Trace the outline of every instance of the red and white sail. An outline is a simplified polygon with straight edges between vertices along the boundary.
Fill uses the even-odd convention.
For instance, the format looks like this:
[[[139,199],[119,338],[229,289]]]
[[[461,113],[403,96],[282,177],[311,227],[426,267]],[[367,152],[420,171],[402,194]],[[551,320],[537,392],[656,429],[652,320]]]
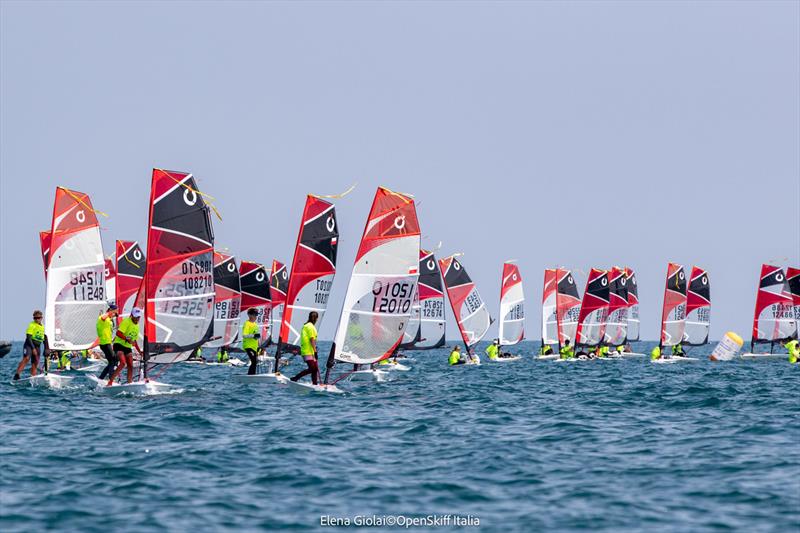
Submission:
[[[687,293],[684,343],[690,345],[704,345],[708,343],[710,324],[711,300],[709,274],[703,269],[693,265],[689,280]]]
[[[492,322],[490,314],[475,285],[460,262],[453,255],[439,261],[449,300],[463,340],[468,350],[480,341],[486,334]]]
[[[213,348],[229,346],[236,341],[239,329],[239,320],[242,296],[239,270],[234,256],[225,253],[214,251],[214,281],[215,291],[214,314],[214,336],[205,346]]]
[[[277,344],[278,342],[284,311],[289,282],[289,276],[287,267],[279,261],[273,259],[270,278],[270,289],[272,302],[271,325],[271,337],[273,342]]]
[[[764,264],[762,266],[755,308],[752,336],[752,343],[781,341],[792,337],[797,334],[792,297],[785,272],[780,267]]]
[[[316,196],[308,195],[306,200],[290,273],[280,334],[280,343],[294,349],[299,349],[301,331],[311,311],[316,311],[319,316],[315,327],[320,328],[327,308],[329,296],[335,274],[339,234],[334,205]]]
[[[269,271],[262,264],[242,259],[239,270],[241,293],[241,311],[239,317],[239,329],[248,319],[248,311],[254,308],[257,312],[256,322],[260,329],[260,343],[264,344],[269,337],[270,318],[272,306],[269,275]]]
[[[154,169],[152,175],[145,274],[143,285],[145,304],[144,322],[145,352],[150,363],[172,363],[188,358],[195,349],[208,341],[213,334],[214,302],[215,291],[213,273],[213,233],[208,207],[191,173]]]
[[[524,307],[524,294],[521,275],[518,267],[515,263],[508,261],[504,263],[501,281],[499,336],[500,346],[515,345],[524,339],[524,322],[525,318]]]
[[[627,319],[627,341],[639,341],[640,337],[640,326],[639,309],[638,288],[635,273],[633,269],[626,267],[625,270],[628,308]]]
[[[541,342],[543,346],[545,345],[558,344],[558,324],[556,298],[557,288],[556,269],[545,269],[544,274],[544,278],[542,302]]]
[[[792,298],[796,325],[795,332],[795,339],[800,335],[800,268],[788,267],[787,270],[787,281]]]
[[[105,263],[98,222],[88,194],[57,187],[52,221],[49,259],[47,269],[47,290],[45,320],[45,331],[51,348],[59,350],[77,350],[89,348],[96,339],[96,319],[106,309]]]
[[[336,360],[357,364],[368,364],[391,356],[400,343],[411,316],[411,309],[419,275],[420,230],[414,200],[410,196],[379,187],[376,192],[359,247],[346,295],[331,354]]]
[[[597,346],[603,341],[609,305],[609,291],[607,271],[602,269],[592,268],[589,274],[579,314],[575,345],[581,346]]]
[[[104,266],[105,265],[104,271],[105,277],[106,298],[108,303],[116,303],[116,270],[113,257],[110,256],[105,258]]]
[[[39,234],[42,257],[45,277],[45,281],[47,278],[47,274],[49,262],[50,245],[51,239],[51,235],[50,231],[40,231]]]
[[[666,280],[662,312],[660,343],[662,347],[680,344],[683,340],[685,329],[686,303],[687,297],[686,293],[687,287],[683,265],[669,263]]]
[[[418,287],[412,308],[412,315],[404,336],[402,348],[420,350],[440,348],[445,345],[445,330],[444,291],[438,263],[432,251],[420,250]]]
[[[608,273],[609,300],[608,313],[605,330],[605,343],[612,346],[617,346],[622,344],[626,341],[627,335],[628,318],[627,277],[624,269],[614,266]]]
[[[118,322],[128,316],[135,305],[136,298],[143,281],[146,264],[145,257],[137,241],[130,241],[116,240],[116,271],[115,286],[116,301],[119,311]],[[144,335],[144,328],[140,327],[140,332]],[[142,299],[142,308],[145,303]]]
[[[563,346],[568,339],[574,346],[581,305],[581,299],[571,271],[564,269],[556,269],[556,305],[558,336],[558,343],[559,347]]]

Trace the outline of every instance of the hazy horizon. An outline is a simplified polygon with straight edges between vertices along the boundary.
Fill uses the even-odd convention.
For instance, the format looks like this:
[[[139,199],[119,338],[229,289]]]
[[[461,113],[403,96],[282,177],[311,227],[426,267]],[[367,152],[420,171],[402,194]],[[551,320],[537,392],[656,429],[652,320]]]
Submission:
[[[215,243],[238,257],[270,264],[274,257],[290,265],[305,194],[336,194],[358,182],[355,192],[335,202],[340,230],[338,270],[320,337],[331,340],[372,196],[379,185],[416,195],[425,248],[443,242],[439,257],[463,251],[462,262],[497,319],[502,261],[517,258],[525,284],[528,339],[538,342],[543,269],[560,265],[574,270],[581,293],[590,267],[630,266],[638,272],[642,339],[657,339],[667,262],[707,268],[712,284],[712,340],[731,329],[749,341],[760,264],[800,265],[800,5],[796,2],[641,3],[255,3],[3,2],[0,6],[0,241],[0,339],[21,339],[33,308],[44,309],[44,280],[37,233],[49,227],[55,186],[61,185],[90,194],[95,207],[111,216],[100,219],[106,255],[112,252],[115,238],[145,242],[151,168],[156,167],[193,172],[202,191],[213,196],[224,221],[214,219]],[[448,339],[455,340],[455,323],[447,303]]]

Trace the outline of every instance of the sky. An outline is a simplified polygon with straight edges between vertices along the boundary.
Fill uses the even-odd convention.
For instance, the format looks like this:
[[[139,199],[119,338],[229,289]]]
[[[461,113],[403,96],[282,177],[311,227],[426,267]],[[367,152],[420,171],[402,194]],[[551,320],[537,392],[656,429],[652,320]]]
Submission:
[[[355,192],[336,202],[340,231],[339,268],[320,338],[332,338],[371,200],[378,184],[416,196],[425,247],[443,243],[439,255],[457,252],[496,318],[503,260],[517,259],[525,284],[528,339],[538,340],[543,268],[563,265],[576,271],[580,289],[591,266],[629,265],[638,272],[643,339],[657,339],[667,262],[706,267],[712,283],[712,340],[733,329],[748,340],[761,262],[800,266],[800,7],[799,2],[408,2],[224,2],[3,2],[0,11],[0,339],[21,339],[34,308],[44,308],[45,288],[37,232],[49,228],[55,187],[60,185],[89,193],[96,208],[110,214],[101,220],[105,252],[111,253],[115,239],[145,240],[151,168],[191,171],[224,217],[214,222],[217,246],[256,262],[291,261],[305,194],[337,194],[356,182]],[[458,336],[450,317],[448,339]]]

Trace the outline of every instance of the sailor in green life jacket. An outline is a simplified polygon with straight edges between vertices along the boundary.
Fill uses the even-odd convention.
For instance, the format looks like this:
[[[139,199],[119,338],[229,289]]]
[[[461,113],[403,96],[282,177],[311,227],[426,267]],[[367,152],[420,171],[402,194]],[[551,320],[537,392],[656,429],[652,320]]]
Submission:
[[[685,354],[682,347],[681,343],[672,346],[672,356],[677,357],[685,357]]]
[[[795,339],[791,339],[784,344],[787,349],[789,356],[789,363],[793,364],[797,363],[800,359],[800,342]]]
[[[553,353],[553,350],[551,346],[542,342],[542,343],[541,347],[539,351],[539,355],[549,355]]]
[[[622,345],[620,345],[616,347],[615,351],[617,355],[621,355],[624,353],[625,349],[626,348]]]
[[[258,356],[260,333],[260,326],[257,322],[258,310],[254,308],[250,308],[247,312],[248,319],[242,326],[242,348],[246,353],[249,359],[250,363],[247,374],[250,375],[255,375],[257,370]]]
[[[99,376],[99,379],[103,380],[107,378],[111,375],[118,363],[118,360],[112,346],[112,341],[114,337],[113,329],[118,310],[116,304],[109,304],[105,313],[100,315],[96,323],[97,343],[107,362],[107,364]]]
[[[498,360],[499,344],[499,339],[494,339],[494,341],[486,348],[485,352],[490,360]]]
[[[460,346],[456,345],[452,350],[449,356],[448,362],[450,366],[467,364],[462,356],[460,350]]]
[[[70,351],[63,350],[58,352],[57,369],[60,370],[71,370],[71,356],[74,354]]]
[[[319,369],[317,359],[318,348],[317,343],[318,334],[316,326],[319,316],[316,311],[311,311],[308,316],[308,319],[301,330],[300,343],[300,354],[308,367],[290,379],[296,382],[303,377],[307,375],[311,375],[312,384],[319,385]]]
[[[574,358],[574,353],[573,349],[570,345],[570,339],[565,339],[564,344],[560,350],[560,359],[569,359]]]
[[[46,355],[49,350],[48,342],[43,325],[43,313],[39,310],[33,311],[33,319],[26,329],[25,340],[23,346],[23,355],[14,375],[13,379],[18,381],[26,365],[30,360],[31,366],[30,372],[32,377],[37,375],[40,356],[43,348]]]
[[[600,358],[604,358],[608,356],[609,354],[609,347],[605,345],[601,345],[597,350],[597,357]]]
[[[217,353],[217,362],[220,363],[225,363],[229,361],[229,356],[227,348],[227,346],[222,346]]]
[[[656,346],[651,350],[651,360],[657,360],[661,358],[662,356],[662,351],[661,344],[660,344]]]
[[[127,383],[132,383],[134,370],[132,347],[141,353],[142,351],[138,343],[138,338],[140,329],[139,324],[142,313],[142,308],[134,307],[129,316],[122,320],[117,330],[114,340],[113,349],[119,361],[116,368],[108,381],[107,386],[112,386],[125,367],[127,367]]]

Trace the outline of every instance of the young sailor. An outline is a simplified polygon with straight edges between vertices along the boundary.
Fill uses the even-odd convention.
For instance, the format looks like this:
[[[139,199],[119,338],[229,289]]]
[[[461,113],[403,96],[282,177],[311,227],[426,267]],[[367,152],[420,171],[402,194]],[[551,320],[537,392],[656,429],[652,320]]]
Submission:
[[[800,342],[795,339],[791,339],[784,344],[785,348],[786,346],[789,356],[789,363],[793,364],[797,363],[800,358]]]
[[[660,344],[656,346],[651,350],[651,360],[657,360],[661,358],[662,357],[661,346]]]
[[[141,353],[142,351],[138,344],[139,328],[139,322],[143,311],[139,307],[134,307],[129,316],[122,320],[118,328],[114,341],[113,349],[118,359],[118,364],[116,368],[108,381],[107,386],[112,386],[114,382],[121,373],[123,369],[127,366],[127,383],[133,383],[133,359],[132,348],[134,347]]]
[[[539,354],[542,355],[549,355],[553,353],[553,350],[551,346],[543,343],[540,349]]]
[[[229,361],[229,355],[227,349],[227,347],[221,347],[218,352],[217,355],[217,362],[220,363],[224,363]]]
[[[453,366],[454,365],[461,365],[467,362],[461,357],[460,348],[457,344],[450,353],[449,360],[449,365]]]
[[[41,352],[42,343],[46,354],[49,350],[47,339],[44,332],[44,327],[42,323],[43,315],[40,310],[33,311],[33,321],[27,326],[26,335],[23,347],[23,356],[17,368],[13,379],[18,380],[29,360],[31,363],[31,376],[36,376],[38,372],[38,365]]]
[[[563,346],[560,350],[560,359],[570,359],[574,357],[574,353],[573,349],[570,345],[570,340],[566,339]]]
[[[318,319],[318,313],[315,311],[311,311],[308,316],[308,320],[304,325],[301,331],[300,348],[300,354],[308,367],[290,379],[295,382],[310,373],[313,385],[317,385],[319,380],[319,370],[317,360],[317,340],[318,334],[315,325]]]
[[[247,354],[250,361],[250,365],[248,369],[248,375],[252,375],[256,374],[258,359],[258,355],[260,332],[260,327],[257,323],[258,309],[251,308],[247,310],[248,320],[243,323],[242,330],[242,348]]]
[[[494,339],[493,343],[488,346],[485,351],[486,354],[490,360],[498,360],[499,344],[499,339]]]
[[[118,362],[116,355],[112,347],[113,331],[114,318],[117,314],[117,306],[114,304],[109,304],[107,310],[104,314],[99,315],[96,325],[96,329],[99,347],[108,363],[99,376],[101,380],[106,379],[114,370]]]
[[[685,354],[682,347],[681,343],[678,343],[672,347],[672,353],[673,357],[685,357]]]
[[[609,354],[609,347],[605,345],[603,345],[598,348],[597,353],[597,357],[602,358],[606,358]]]

